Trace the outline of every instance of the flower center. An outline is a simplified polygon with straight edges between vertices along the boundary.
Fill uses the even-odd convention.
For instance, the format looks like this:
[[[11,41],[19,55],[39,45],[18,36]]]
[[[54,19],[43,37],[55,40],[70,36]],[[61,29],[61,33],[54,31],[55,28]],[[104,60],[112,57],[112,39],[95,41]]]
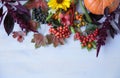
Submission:
[[[59,4],[63,2],[63,0],[57,0],[58,5]]]

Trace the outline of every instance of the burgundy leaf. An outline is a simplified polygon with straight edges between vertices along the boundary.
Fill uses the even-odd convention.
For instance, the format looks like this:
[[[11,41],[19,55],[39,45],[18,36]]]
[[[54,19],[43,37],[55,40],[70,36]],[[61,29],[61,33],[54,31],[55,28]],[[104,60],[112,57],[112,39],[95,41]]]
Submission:
[[[107,6],[104,11],[104,15],[107,17],[109,14],[109,8]]]
[[[1,7],[0,10],[0,18],[2,16],[3,12],[3,7]]]
[[[22,5],[18,2],[18,5],[14,6],[16,7],[18,12],[21,14],[25,14],[29,16],[30,18],[30,13],[28,9],[24,6]]]
[[[4,12],[0,18],[0,25],[1,23],[6,12]]]
[[[100,47],[102,46],[99,46],[101,45],[97,46],[97,50],[96,57],[98,57],[100,51]]]
[[[120,14],[120,3],[118,7],[115,11],[115,13]]]
[[[1,0],[3,4],[3,2],[6,0]]]
[[[10,3],[15,3],[17,1],[15,0],[9,0]]]
[[[114,39],[115,34],[117,34],[117,32],[113,27],[111,24],[110,27],[109,31],[112,38]]]
[[[93,21],[97,21],[101,19],[103,16],[104,15],[98,15],[91,13],[89,13],[89,15]]]
[[[4,26],[5,30],[8,35],[13,31],[14,25],[14,20],[12,16],[8,13],[7,14],[4,21]]]
[[[113,38],[113,40],[115,35],[113,30],[111,28],[109,31],[112,38]]]
[[[118,22],[119,28],[120,30],[120,15],[119,13]]]
[[[120,28],[118,24],[114,19],[113,21],[114,23],[118,28],[120,31]]]
[[[24,14],[16,13],[18,14],[18,18],[19,18],[25,22],[27,22],[31,20],[32,19],[28,16],[30,15]]]

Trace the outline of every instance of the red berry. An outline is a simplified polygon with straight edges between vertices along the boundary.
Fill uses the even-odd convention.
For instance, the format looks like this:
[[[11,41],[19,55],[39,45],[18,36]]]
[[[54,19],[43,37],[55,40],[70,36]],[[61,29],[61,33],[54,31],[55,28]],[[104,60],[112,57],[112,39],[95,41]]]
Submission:
[[[89,42],[92,42],[91,38],[90,40],[89,38]]]
[[[83,39],[82,43],[86,43],[85,39],[84,41]]]

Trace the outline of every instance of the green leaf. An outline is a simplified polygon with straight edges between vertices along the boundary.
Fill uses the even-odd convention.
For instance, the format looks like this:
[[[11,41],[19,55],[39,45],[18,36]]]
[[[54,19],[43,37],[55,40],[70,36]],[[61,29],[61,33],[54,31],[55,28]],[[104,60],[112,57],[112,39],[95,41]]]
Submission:
[[[91,51],[92,48],[88,48],[87,46],[87,50],[90,51]]]
[[[86,25],[86,30],[84,30],[88,33],[95,30],[97,27],[96,25],[88,23],[87,27]]]
[[[71,32],[74,33],[75,33],[75,31],[73,27],[71,26],[70,25]]]
[[[86,48],[86,46],[81,46],[81,50],[82,49]],[[81,44],[82,44],[82,43],[81,42]]]
[[[94,40],[92,43],[93,48],[96,49],[96,42]]]
[[[35,47],[36,49],[41,47],[41,45],[37,44],[35,44]]]
[[[51,12],[46,19],[46,21],[49,21],[53,14]]]

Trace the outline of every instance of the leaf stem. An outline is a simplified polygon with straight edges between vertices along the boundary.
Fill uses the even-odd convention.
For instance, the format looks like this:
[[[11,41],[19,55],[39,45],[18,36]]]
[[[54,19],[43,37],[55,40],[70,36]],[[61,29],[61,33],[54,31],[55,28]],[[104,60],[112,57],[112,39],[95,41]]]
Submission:
[[[82,3],[82,0],[80,0],[80,6],[82,10],[85,15],[88,22],[91,23],[92,23],[92,20],[89,15],[86,9]]]
[[[53,14],[51,12],[46,19],[46,21],[49,21]]]

